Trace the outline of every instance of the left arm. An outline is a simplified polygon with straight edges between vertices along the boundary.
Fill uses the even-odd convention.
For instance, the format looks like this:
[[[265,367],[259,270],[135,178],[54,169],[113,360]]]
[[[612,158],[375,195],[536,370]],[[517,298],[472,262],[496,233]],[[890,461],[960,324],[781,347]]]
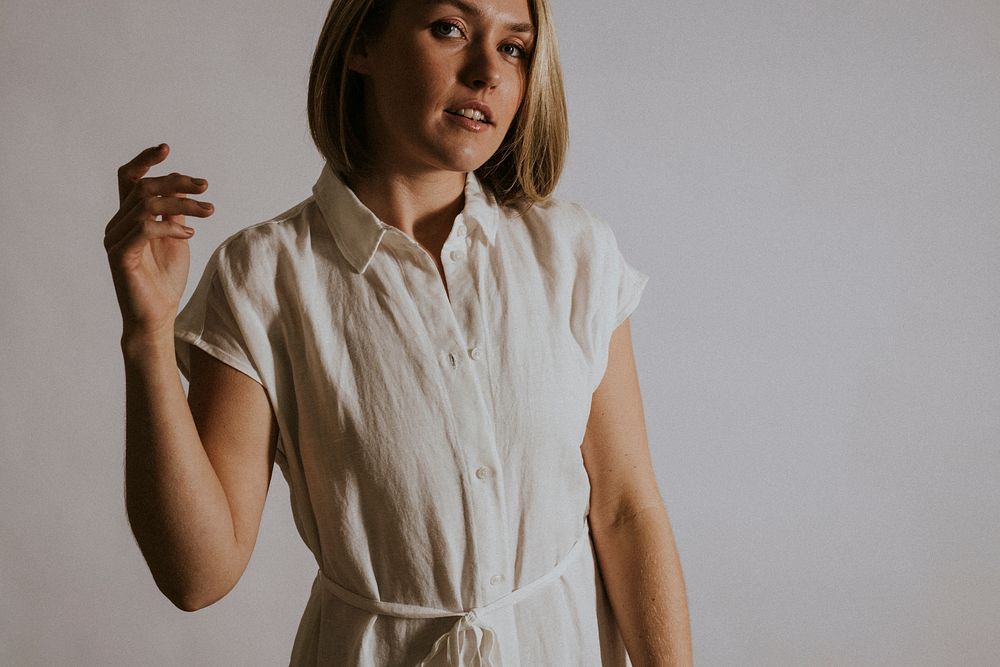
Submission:
[[[693,664],[690,625],[683,575],[668,515],[658,488],[649,452],[642,402],[631,340],[630,322],[627,317],[612,336],[606,373],[594,394],[585,436],[581,448],[591,484],[590,523],[602,578],[633,667],[688,667]]]

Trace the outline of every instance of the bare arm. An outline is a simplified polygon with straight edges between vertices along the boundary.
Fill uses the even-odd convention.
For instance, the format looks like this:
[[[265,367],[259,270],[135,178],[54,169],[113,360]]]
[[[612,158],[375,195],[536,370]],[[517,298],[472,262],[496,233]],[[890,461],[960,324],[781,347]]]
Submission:
[[[188,400],[184,395],[174,357],[174,342],[165,335],[151,338],[122,338],[126,378],[126,429],[125,484],[126,506],[130,525],[159,589],[178,607],[189,612],[208,606],[227,594],[243,574],[255,544],[274,461],[277,430],[265,392],[259,383],[196,348],[191,351],[192,373]]]
[[[163,144],[144,150],[118,169],[120,208],[106,225],[104,242],[123,320],[122,346],[126,385],[125,495],[128,518],[140,548],[161,591],[180,609],[195,610],[215,602],[231,589],[243,573],[255,542],[274,459],[277,430],[265,391],[256,381],[198,349],[192,351],[190,391],[186,401],[175,359],[173,329],[190,262],[188,243],[195,230],[184,225],[185,216],[208,217],[213,213],[211,203],[190,200],[186,194],[203,192],[208,183],[176,172],[161,177],[144,177],[150,167],[165,160],[169,147]]]
[[[594,395],[584,441],[581,447],[591,484],[590,522],[602,577],[632,663],[636,667],[689,667],[692,663],[691,636],[684,579],[667,512],[658,488],[649,452],[642,402],[631,340],[630,322],[627,318],[612,335],[607,371]]]

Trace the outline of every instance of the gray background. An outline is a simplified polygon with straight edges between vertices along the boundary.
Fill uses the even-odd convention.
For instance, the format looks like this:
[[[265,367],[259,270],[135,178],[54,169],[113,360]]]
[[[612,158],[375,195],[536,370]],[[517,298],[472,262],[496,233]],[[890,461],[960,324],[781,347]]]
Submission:
[[[842,2],[684,0],[628,3],[555,0],[554,7],[571,110],[572,151],[559,192],[609,219],[631,264],[652,276],[632,324],[656,471],[677,538],[690,599],[696,665],[1000,665],[1000,529],[1000,335],[998,155],[1000,151],[1000,6],[993,0]],[[176,610],[156,589],[127,525],[122,496],[124,393],[119,314],[101,240],[104,225],[117,208],[116,168],[143,148],[166,140],[173,152],[151,175],[180,171],[208,178],[216,215],[196,225],[189,292],[214,246],[240,228],[275,215],[309,195],[322,163],[308,136],[304,107],[309,62],[328,2],[83,2],[1,0],[0,5],[0,197],[3,203],[0,434],[0,664],[285,665],[316,566],[291,524],[287,488],[276,469],[256,551],[243,579],[226,599],[193,615]]]

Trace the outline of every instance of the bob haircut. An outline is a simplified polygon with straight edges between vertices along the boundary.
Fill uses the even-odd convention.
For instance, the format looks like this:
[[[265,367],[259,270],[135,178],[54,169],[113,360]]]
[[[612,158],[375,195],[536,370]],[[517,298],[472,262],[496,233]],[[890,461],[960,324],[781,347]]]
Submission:
[[[498,150],[475,172],[501,205],[522,208],[546,201],[556,187],[564,164],[568,141],[567,109],[555,35],[547,0],[527,0],[536,32],[535,43],[528,65],[524,98]],[[336,173],[346,180],[365,173],[372,165],[364,140],[364,90],[362,77],[348,68],[346,56],[354,50],[359,34],[377,37],[387,25],[390,12],[398,0],[333,0],[320,35],[312,62],[308,87],[308,120],[314,143]]]

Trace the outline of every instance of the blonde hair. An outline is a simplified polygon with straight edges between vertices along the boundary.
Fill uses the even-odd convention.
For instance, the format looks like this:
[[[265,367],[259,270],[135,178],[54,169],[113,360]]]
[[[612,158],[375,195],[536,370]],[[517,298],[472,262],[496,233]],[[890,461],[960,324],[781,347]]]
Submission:
[[[568,117],[555,33],[547,0],[527,0],[536,32],[535,42],[529,62],[524,97],[518,111],[497,151],[475,172],[501,204],[520,208],[545,201],[555,189],[563,167],[568,144]],[[360,33],[376,37],[384,30],[396,0],[333,0],[320,35],[312,62],[308,87],[308,120],[314,143],[336,173],[348,179],[371,167],[371,157],[364,143],[364,93],[362,77],[348,68],[347,55],[354,50]]]

